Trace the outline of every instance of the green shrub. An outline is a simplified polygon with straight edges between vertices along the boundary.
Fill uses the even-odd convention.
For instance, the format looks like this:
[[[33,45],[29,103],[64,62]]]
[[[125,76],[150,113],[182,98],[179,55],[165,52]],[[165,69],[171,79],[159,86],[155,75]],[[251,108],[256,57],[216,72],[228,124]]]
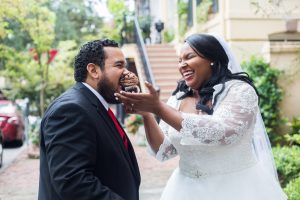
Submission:
[[[277,82],[281,72],[279,70],[271,68],[269,64],[264,61],[262,57],[256,57],[252,56],[249,61],[242,62],[242,67],[250,76],[254,81],[254,83],[257,88],[260,98],[259,104],[262,115],[266,128],[268,134],[271,142],[273,144],[279,141],[283,136],[276,134],[276,129],[281,122],[280,115],[280,111],[279,104],[282,98],[283,93]]]
[[[300,145],[300,117],[296,117],[294,118],[293,118],[292,122],[288,122],[287,125],[290,129],[289,133],[285,135],[285,139],[289,142],[290,145]]]
[[[202,23],[204,23],[208,21],[208,19],[209,11],[212,5],[213,5],[213,1],[211,0],[202,0],[200,4],[199,5],[198,4],[196,8],[197,16],[197,22],[201,24]]]
[[[294,135],[295,134],[300,134],[300,117],[296,117],[294,118],[293,118],[292,122],[288,124],[291,129],[291,130],[290,134]]]
[[[297,178],[289,182],[288,184],[284,189],[284,190],[288,197],[288,200],[300,200],[300,177],[298,178]]]
[[[295,146],[289,147],[284,146],[286,147],[277,147],[273,148],[273,152],[276,165],[280,182],[283,187],[287,185],[288,182],[300,176],[300,147]]]
[[[183,37],[186,32],[188,28],[187,24],[188,14],[188,2],[183,0],[178,0],[178,20],[179,26],[178,24],[179,30],[179,35]]]
[[[29,139],[31,143],[37,146],[41,145],[40,144],[40,128],[41,118],[39,117],[35,117],[35,118],[33,122],[32,121],[29,127]]]
[[[175,37],[174,31],[172,30],[167,30],[163,32],[163,36],[164,42],[169,43],[173,41]]]

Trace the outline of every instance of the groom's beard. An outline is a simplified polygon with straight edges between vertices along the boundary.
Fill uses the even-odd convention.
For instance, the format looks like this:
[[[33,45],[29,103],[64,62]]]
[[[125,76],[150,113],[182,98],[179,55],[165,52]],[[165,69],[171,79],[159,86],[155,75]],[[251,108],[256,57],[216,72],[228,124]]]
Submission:
[[[114,88],[113,83],[111,83],[109,79],[107,77],[105,73],[103,73],[102,79],[98,82],[97,86],[97,90],[100,95],[110,104],[118,104],[121,102],[117,100],[116,100],[114,95],[115,91],[113,88]]]

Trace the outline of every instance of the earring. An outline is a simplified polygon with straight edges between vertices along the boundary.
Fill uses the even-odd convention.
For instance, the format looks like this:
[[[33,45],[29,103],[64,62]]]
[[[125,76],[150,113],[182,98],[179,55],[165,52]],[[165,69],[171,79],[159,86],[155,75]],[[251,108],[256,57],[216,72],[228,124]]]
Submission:
[[[212,62],[211,61],[210,66],[213,66],[215,64]]]

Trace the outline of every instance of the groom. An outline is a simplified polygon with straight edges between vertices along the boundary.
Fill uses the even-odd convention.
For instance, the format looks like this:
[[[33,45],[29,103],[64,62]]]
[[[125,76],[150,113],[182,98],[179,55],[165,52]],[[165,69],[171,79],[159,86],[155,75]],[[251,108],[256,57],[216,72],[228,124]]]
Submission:
[[[139,196],[138,191],[140,183],[140,175],[136,159],[133,148],[127,136],[107,105],[110,104],[120,103],[114,98],[114,93],[120,91],[119,79],[124,72],[126,72],[124,55],[118,47],[118,44],[111,40],[105,40],[97,40],[86,43],[81,48],[75,59],[75,79],[77,83],[54,101],[48,108],[43,118],[41,126],[40,174],[38,199],[41,200],[113,200],[138,200]]]

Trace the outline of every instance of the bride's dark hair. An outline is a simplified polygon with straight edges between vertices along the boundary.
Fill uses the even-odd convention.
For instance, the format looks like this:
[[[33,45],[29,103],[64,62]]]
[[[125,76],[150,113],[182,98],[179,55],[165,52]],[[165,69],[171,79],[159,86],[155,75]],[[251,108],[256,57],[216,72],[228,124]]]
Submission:
[[[205,58],[213,62],[212,71],[212,75],[208,81],[203,84],[199,89],[198,87],[198,92],[201,98],[200,99],[196,106],[196,110],[201,110],[211,115],[213,112],[213,108],[217,101],[219,94],[224,90],[225,86],[225,82],[234,79],[243,81],[249,84],[254,88],[257,94],[257,90],[254,85],[252,80],[247,73],[243,72],[237,73],[232,73],[228,68],[228,64],[229,60],[227,55],[221,44],[219,42],[214,36],[205,34],[193,34],[184,41],[189,44],[192,49],[200,56]],[[176,90],[172,94],[174,95],[180,91],[182,95],[176,97],[179,99],[183,99],[189,96],[193,96],[193,92],[186,84],[184,80],[179,80],[177,86]],[[212,100],[213,93],[214,91],[213,87],[218,84],[222,84],[222,89],[216,94],[215,98],[214,103],[211,108],[207,105],[208,101]]]

